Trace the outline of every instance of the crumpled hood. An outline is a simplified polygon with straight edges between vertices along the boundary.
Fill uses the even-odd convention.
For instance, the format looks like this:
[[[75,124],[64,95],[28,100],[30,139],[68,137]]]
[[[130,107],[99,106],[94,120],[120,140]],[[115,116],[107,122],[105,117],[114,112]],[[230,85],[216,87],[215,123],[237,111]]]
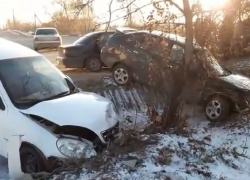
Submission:
[[[250,79],[244,76],[237,74],[231,74],[231,75],[223,77],[219,77],[223,80],[232,84],[241,89],[248,90],[250,90]]]
[[[98,134],[102,131],[107,129],[113,126],[117,123],[117,118],[115,113],[111,105],[113,104],[109,100],[103,97],[93,93],[83,92],[74,94],[53,100],[44,101],[33,106],[28,109],[19,111],[26,114],[36,115],[44,118],[52,122],[61,126],[69,125],[83,127],[87,128],[93,131]]]

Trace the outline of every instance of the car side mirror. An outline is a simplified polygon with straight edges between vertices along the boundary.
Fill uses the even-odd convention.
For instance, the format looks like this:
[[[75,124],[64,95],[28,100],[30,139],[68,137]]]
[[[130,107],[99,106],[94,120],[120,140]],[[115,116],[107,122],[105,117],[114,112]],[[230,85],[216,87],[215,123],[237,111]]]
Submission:
[[[0,98],[0,110],[3,110],[3,112],[6,108],[2,100],[2,98]]]

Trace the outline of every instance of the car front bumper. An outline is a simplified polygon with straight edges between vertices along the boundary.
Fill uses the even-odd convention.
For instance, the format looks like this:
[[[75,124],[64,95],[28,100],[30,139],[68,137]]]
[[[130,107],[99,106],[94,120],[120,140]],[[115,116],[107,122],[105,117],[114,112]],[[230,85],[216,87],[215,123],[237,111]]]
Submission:
[[[103,152],[104,148],[105,150],[109,144],[119,140],[120,139],[121,139],[123,134],[119,127],[119,123],[116,124],[116,125],[105,131],[104,130],[106,136],[105,141],[106,139],[107,143],[102,142],[97,136],[96,140],[93,143],[95,147],[95,149],[97,153],[98,154],[102,152]],[[67,157],[63,157],[64,155],[60,156],[62,157],[51,156],[47,158],[47,162],[46,167],[48,168],[46,168],[48,172],[52,172],[53,170],[58,168],[62,166],[68,161],[68,159]],[[120,130],[116,130],[117,128]],[[115,128],[116,131],[114,131]],[[102,136],[104,136],[103,134]]]

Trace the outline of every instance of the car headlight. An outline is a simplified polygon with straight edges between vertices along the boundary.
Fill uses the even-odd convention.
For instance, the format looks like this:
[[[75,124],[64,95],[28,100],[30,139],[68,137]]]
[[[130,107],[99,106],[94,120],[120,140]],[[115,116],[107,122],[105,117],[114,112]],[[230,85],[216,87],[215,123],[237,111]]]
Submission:
[[[57,147],[60,152],[65,156],[69,158],[89,158],[97,155],[96,151],[94,149],[93,145],[90,144],[92,143],[83,140],[79,140],[71,138],[59,138],[57,141]]]
[[[63,50],[63,54],[66,54],[66,50],[64,48]]]

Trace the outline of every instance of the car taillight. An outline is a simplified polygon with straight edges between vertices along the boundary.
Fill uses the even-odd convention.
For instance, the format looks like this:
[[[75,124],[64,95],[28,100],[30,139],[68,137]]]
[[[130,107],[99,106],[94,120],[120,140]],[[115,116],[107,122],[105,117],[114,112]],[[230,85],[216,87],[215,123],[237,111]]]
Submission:
[[[38,38],[36,36],[34,40],[37,41],[38,41]]]
[[[60,41],[60,37],[56,37],[58,38],[55,40]]]

